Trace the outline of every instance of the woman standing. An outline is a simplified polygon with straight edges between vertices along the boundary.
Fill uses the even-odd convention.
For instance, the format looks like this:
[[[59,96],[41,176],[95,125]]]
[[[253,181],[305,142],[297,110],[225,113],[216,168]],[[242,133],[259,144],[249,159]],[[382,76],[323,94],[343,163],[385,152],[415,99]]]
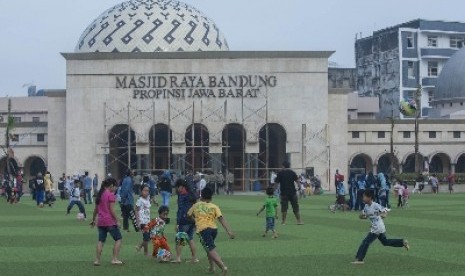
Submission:
[[[119,225],[116,214],[114,210],[114,205],[116,201],[114,194],[116,183],[116,179],[109,178],[103,182],[96,198],[96,203],[91,224],[92,229],[97,224],[98,230],[98,242],[96,248],[96,258],[94,262],[94,266],[99,266],[104,243],[109,232],[115,242],[113,250],[112,265],[120,265],[124,263],[118,259],[121,246],[122,235],[119,229]],[[98,220],[96,224],[96,219],[98,215]]]

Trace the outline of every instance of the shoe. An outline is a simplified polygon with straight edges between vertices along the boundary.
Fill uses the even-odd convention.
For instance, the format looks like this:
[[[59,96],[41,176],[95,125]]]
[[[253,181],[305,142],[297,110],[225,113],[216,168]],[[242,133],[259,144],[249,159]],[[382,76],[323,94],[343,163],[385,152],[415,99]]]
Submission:
[[[404,240],[403,242],[403,246],[408,252],[410,248],[409,243],[407,240]]]
[[[364,261],[360,261],[356,260],[356,261],[351,262],[351,264],[356,265],[363,265],[364,263]]]

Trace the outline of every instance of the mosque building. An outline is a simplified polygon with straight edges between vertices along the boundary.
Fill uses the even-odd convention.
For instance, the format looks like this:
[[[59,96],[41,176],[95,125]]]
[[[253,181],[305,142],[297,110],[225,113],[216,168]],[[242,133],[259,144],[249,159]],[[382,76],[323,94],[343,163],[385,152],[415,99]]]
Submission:
[[[84,171],[121,178],[129,167],[141,174],[157,174],[167,169],[182,175],[188,171],[233,174],[234,189],[248,191],[256,181],[266,184],[272,171],[279,170],[283,161],[289,160],[293,169],[300,173],[319,176],[325,189],[334,189],[333,179],[336,169],[347,176],[351,172],[413,172],[412,157],[414,146],[413,120],[400,120],[394,124],[384,118],[374,119],[373,99],[354,98],[353,89],[328,86],[328,60],[333,51],[231,51],[226,37],[212,19],[192,6],[177,1],[157,0],[130,0],[106,10],[85,28],[73,52],[61,53],[66,62],[66,89],[40,91],[44,96],[10,98],[15,126],[8,137],[11,147],[0,155],[0,171],[6,171],[6,154],[10,156],[10,168],[22,171],[27,179],[47,168],[55,176],[80,174]],[[441,173],[465,173],[465,123],[463,103],[465,99],[465,50],[461,49],[448,61],[437,81],[430,118],[422,120],[419,134],[420,152],[425,162],[423,169]],[[4,145],[8,99],[0,98],[0,144]]]
[[[105,11],[86,27],[78,41],[74,52],[61,54],[66,60],[66,90],[45,90],[45,97],[12,98],[12,104],[17,122],[12,143],[16,166],[22,168],[27,177],[46,167],[55,175],[81,173],[86,170],[101,175],[110,173],[119,179],[129,167],[141,173],[154,173],[168,169],[180,173],[194,171],[231,172],[234,176],[234,189],[249,190],[252,182],[259,180],[265,182],[272,170],[278,170],[284,160],[289,160],[295,170],[319,175],[326,186],[337,168],[345,172],[347,153],[347,115],[343,111],[347,105],[347,93],[342,89],[328,89],[328,58],[334,53],[330,51],[275,52],[251,51],[231,51],[225,36],[213,20],[192,6],[176,1],[154,0],[131,0],[117,5]],[[0,109],[4,115],[7,103],[2,99]]]

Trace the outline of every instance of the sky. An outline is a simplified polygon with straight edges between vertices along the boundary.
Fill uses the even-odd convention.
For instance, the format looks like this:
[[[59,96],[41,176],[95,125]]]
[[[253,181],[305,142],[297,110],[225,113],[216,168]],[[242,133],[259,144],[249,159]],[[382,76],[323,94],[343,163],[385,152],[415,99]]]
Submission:
[[[231,50],[243,51],[252,50],[277,50],[282,51],[305,50],[328,50],[337,51],[329,60],[343,67],[354,67],[354,43],[356,34],[361,33],[365,37],[370,35],[374,31],[418,18],[434,20],[456,21],[465,22],[465,0],[325,0],[321,1],[303,0],[184,0],[185,3],[193,5],[213,19],[225,35]],[[66,89],[66,67],[62,52],[73,52],[80,35],[88,25],[105,10],[123,1],[121,0],[0,0],[0,68],[0,96],[27,96],[27,84],[33,83],[40,89]]]

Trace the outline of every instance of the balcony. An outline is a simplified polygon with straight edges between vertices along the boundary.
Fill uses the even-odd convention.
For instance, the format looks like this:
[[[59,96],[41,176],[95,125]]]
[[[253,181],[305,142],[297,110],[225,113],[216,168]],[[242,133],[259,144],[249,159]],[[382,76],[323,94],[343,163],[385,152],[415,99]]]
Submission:
[[[457,52],[457,49],[443,48],[422,48],[421,51],[421,57],[424,58],[438,58],[447,59]]]
[[[422,86],[425,87],[435,87],[437,82],[437,77],[426,77],[422,79]]]

